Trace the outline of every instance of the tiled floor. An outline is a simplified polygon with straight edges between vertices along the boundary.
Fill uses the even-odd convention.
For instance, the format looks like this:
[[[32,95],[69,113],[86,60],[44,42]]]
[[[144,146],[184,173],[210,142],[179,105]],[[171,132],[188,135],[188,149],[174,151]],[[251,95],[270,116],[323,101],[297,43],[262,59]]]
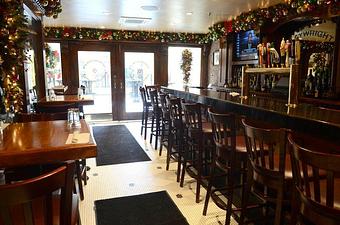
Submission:
[[[94,201],[100,199],[104,199],[152,192],[166,190],[191,225],[203,225],[224,224],[225,211],[218,208],[210,201],[207,216],[202,216],[203,205],[205,194],[205,189],[201,193],[201,203],[195,203],[195,181],[189,177],[186,177],[184,188],[179,187],[179,183],[176,182],[175,163],[171,163],[169,171],[165,171],[165,166],[166,152],[163,152],[162,156],[158,156],[158,152],[152,148],[148,141],[144,141],[140,134],[140,123],[136,122],[118,123],[120,122],[102,123],[89,122],[92,125],[99,126],[113,124],[125,124],[136,139],[152,160],[153,161],[104,166],[97,167],[94,159],[88,159],[87,161],[91,169],[88,173],[89,179],[87,186],[85,186],[85,200],[80,203],[80,212],[83,225],[95,225],[96,221],[95,216]]]

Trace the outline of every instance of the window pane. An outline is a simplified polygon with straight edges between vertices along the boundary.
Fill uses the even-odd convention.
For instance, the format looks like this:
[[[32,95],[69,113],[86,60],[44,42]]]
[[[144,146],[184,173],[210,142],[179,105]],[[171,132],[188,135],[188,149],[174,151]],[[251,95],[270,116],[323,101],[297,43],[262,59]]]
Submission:
[[[88,94],[93,95],[94,101],[94,105],[90,105],[84,106],[84,113],[89,114],[108,113],[112,113],[112,106],[111,83],[111,67],[110,60],[111,56],[110,52],[98,51],[78,51],[79,80],[79,85],[83,85],[85,88],[85,93]]]
[[[182,71],[180,68],[181,63],[182,59],[182,52],[186,49],[190,50],[192,53],[192,63],[190,76],[189,83],[190,86],[200,86],[200,82],[201,60],[201,48],[183,47],[169,47],[168,52],[168,84],[170,85],[174,85],[183,86],[183,78],[184,76]]]
[[[45,69],[46,67],[45,76],[47,87],[45,88],[49,89],[55,86],[63,85],[62,84],[62,75],[61,58],[60,43],[46,43],[45,46]]]
[[[125,108],[126,112],[142,112],[142,103],[141,98],[139,94],[139,87],[146,85],[152,85],[154,82],[154,53],[130,52],[125,52]]]

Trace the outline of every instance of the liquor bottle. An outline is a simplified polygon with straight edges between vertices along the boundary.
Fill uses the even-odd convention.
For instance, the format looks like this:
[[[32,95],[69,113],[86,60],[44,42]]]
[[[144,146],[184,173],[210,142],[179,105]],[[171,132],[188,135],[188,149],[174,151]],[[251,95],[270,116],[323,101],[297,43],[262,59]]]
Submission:
[[[312,69],[310,69],[306,79],[305,82],[305,91],[304,91],[306,96],[310,96],[314,95],[315,86],[314,79],[312,72]]]

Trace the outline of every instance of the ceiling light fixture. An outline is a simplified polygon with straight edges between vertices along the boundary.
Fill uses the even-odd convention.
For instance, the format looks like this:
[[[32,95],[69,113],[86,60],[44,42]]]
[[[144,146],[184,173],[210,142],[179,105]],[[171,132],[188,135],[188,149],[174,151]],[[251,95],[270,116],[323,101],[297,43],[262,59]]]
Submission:
[[[160,9],[156,6],[152,5],[145,5],[141,6],[142,9],[146,11],[157,11]]]
[[[105,15],[111,15],[113,13],[108,11],[103,11],[102,14]]]
[[[133,17],[121,16],[119,20],[119,23],[127,25],[139,25],[144,24],[152,20],[151,18],[137,17]]]
[[[193,15],[193,12],[188,12],[185,14],[189,16]]]

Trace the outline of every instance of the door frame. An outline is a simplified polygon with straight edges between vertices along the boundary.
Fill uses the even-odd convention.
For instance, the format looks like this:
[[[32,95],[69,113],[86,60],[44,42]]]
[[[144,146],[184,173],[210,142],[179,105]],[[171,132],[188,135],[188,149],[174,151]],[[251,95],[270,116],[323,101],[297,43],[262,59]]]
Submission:
[[[117,50],[116,49],[116,45],[108,43],[81,42],[77,42],[75,43],[70,43],[69,45],[71,62],[73,62],[73,65],[69,66],[72,68],[71,71],[71,75],[68,79],[68,84],[72,84],[71,87],[69,86],[70,91],[72,94],[76,94],[79,86],[79,72],[78,55],[78,51],[95,51],[110,52],[110,68],[111,92],[111,96],[112,108],[111,112],[113,117],[117,117],[117,107],[114,107],[114,103],[117,99],[112,89],[113,89],[113,77],[115,73],[116,75],[116,71],[114,70],[116,62],[115,55]],[[74,75],[72,75],[73,72]]]

